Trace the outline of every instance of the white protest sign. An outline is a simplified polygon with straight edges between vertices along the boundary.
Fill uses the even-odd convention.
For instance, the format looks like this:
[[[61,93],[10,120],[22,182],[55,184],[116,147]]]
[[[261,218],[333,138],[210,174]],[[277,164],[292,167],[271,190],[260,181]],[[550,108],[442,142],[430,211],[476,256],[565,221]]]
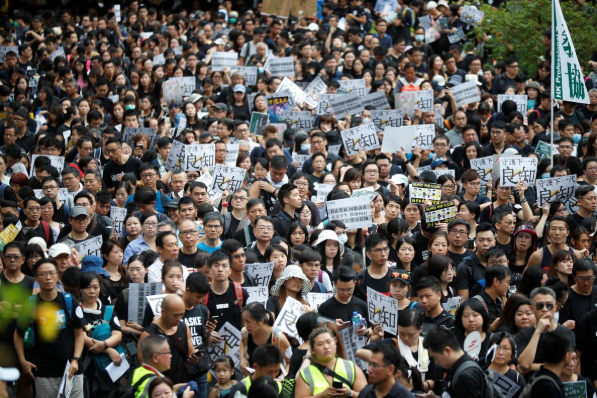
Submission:
[[[393,127],[385,128],[381,149],[382,153],[390,153],[392,154],[398,151],[410,152],[415,142],[415,137],[417,133],[417,126],[411,126]]]
[[[448,39],[451,44],[456,43],[458,42],[466,39],[466,35],[461,27],[459,27],[455,33],[448,34]]]
[[[299,338],[299,336],[296,327],[296,323],[299,317],[304,313],[302,308],[303,304],[299,301],[294,299],[291,297],[287,297],[286,301],[279,314],[273,327],[284,333],[292,337]]]
[[[245,269],[248,274],[253,277],[257,286],[268,286],[272,276],[274,268],[274,262],[270,262],[268,263],[260,263],[246,264]]]
[[[357,198],[351,198],[328,201],[326,203],[329,221],[340,220],[345,224],[347,229],[367,228],[372,226],[372,219],[369,196],[365,196]]]
[[[379,149],[380,145],[376,128],[374,123],[368,123],[363,125],[348,129],[341,132],[342,139],[344,147],[345,147],[347,156],[351,156],[359,153],[360,149],[369,150]]]
[[[243,75],[245,81],[245,85],[248,86],[252,86],[256,85],[257,81],[258,72],[258,68],[253,66],[235,66],[235,68],[239,70]]]
[[[373,106],[375,110],[389,110],[391,107],[387,96],[384,91],[379,91],[366,95],[362,97],[362,104],[364,107],[369,105]]]
[[[397,300],[391,297],[386,296],[367,286],[367,301],[369,321],[371,324],[380,323],[384,331],[393,335],[397,335],[398,309]]]
[[[154,66],[159,65],[164,65],[165,63],[165,57],[163,53],[162,53],[153,57],[152,61]]]
[[[357,92],[361,97],[365,96],[368,92],[365,81],[364,79],[353,79],[349,80],[338,80],[339,86],[340,86],[338,90],[339,94],[345,94],[353,92]]]
[[[429,150],[433,149],[433,140],[435,136],[435,125],[424,124],[426,125],[416,125],[416,131],[414,139],[415,141],[415,146],[420,148]]]
[[[471,168],[476,171],[480,176],[482,184],[487,184],[492,177],[493,163],[493,159],[492,155],[487,157],[479,158],[470,160]]]
[[[375,126],[378,132],[384,131],[386,128],[393,127],[401,127],[403,124],[403,111],[399,109],[395,109],[391,110],[370,110],[371,119]]]
[[[169,171],[173,171],[176,169],[181,167],[181,164],[184,164],[184,160],[185,148],[186,145],[179,141],[173,140],[171,148],[168,157],[165,163],[165,168]]]
[[[122,138],[123,142],[127,142],[131,144],[133,143],[133,138],[138,134],[143,134],[147,135],[150,141],[152,141],[154,136],[155,136],[156,130],[155,128],[141,128],[129,127],[125,127],[124,129]]]
[[[471,80],[471,81],[464,83],[458,85],[451,88],[452,94],[454,99],[459,106],[465,103],[470,104],[476,102],[480,102],[481,100],[477,83],[475,80]]]
[[[214,169],[212,190],[216,193],[222,193],[227,187],[231,193],[232,192],[241,187],[244,180],[246,174],[246,170],[241,168],[225,166],[220,164],[217,164]]]
[[[334,184],[321,184],[321,183],[317,185],[316,190],[317,194],[316,197],[316,201],[324,201],[324,203],[327,199],[327,195],[333,190]]]
[[[343,95],[335,95],[329,98],[328,99],[329,104],[337,118],[343,118],[346,114],[353,115],[358,114],[363,112],[364,110],[361,99],[357,92],[353,92]]]
[[[500,157],[499,162],[499,173],[501,186],[508,187],[506,186],[514,187],[521,181],[525,182],[527,186],[534,184],[536,177],[538,160],[535,158],[511,157]]]
[[[304,162],[311,158],[311,155],[305,154],[299,154],[293,151],[292,156],[293,162],[294,162],[298,163],[297,171],[302,171],[302,169]]]
[[[567,176],[557,177],[552,178],[538,179],[535,181],[536,186],[537,204],[539,208],[543,207],[546,203],[552,203],[557,200],[558,200],[564,203],[574,196],[577,184],[576,181],[576,175],[571,175]]]
[[[231,167],[236,167],[236,163],[239,152],[239,144],[228,144],[227,147],[227,151],[228,149],[226,160],[226,164]]]
[[[318,98],[318,101],[316,110],[318,115],[322,115],[331,114],[332,112],[332,108],[330,103],[330,99],[331,99],[337,96],[338,95],[332,94],[320,94]]]
[[[526,115],[527,110],[528,106],[528,95],[514,95],[498,94],[498,103],[497,108],[498,112],[501,112],[501,108],[504,101],[509,100],[514,101],[517,107],[517,111],[521,113],[522,115]]]
[[[212,71],[223,71],[224,68],[228,68],[228,70],[231,70],[237,66],[238,62],[238,52],[214,52],[212,55],[212,61],[211,59],[212,67]]]
[[[187,97],[191,95],[195,89],[196,87],[196,78],[193,76],[190,76],[186,77],[177,77],[178,81],[181,86],[182,93],[183,97]]]
[[[102,235],[88,239],[75,245],[77,250],[79,254],[80,259],[88,255],[92,255],[97,256],[101,258],[102,257],[101,252],[101,248],[103,241]]]
[[[313,123],[314,119],[310,111],[283,111],[282,115],[288,125],[288,128],[292,128],[296,130],[301,130],[308,131],[312,129],[314,125]]]
[[[49,159],[51,163],[51,165],[57,169],[59,174],[61,173],[64,168],[65,161],[65,157],[61,156],[39,155],[32,155],[31,162],[31,167],[30,174],[31,176],[35,176],[34,162],[39,157],[45,157]]]
[[[475,26],[479,25],[483,19],[484,15],[484,12],[479,10],[475,7],[468,5],[464,5],[461,16],[461,20],[466,23],[471,24],[469,25]]]
[[[58,57],[66,58],[65,52],[63,47],[61,46],[57,46],[55,50],[50,55],[50,59],[53,61]]]
[[[120,208],[115,206],[111,206],[110,211],[110,218],[113,222],[114,230],[118,238],[123,237],[124,226],[123,224],[127,214],[127,208]]]
[[[129,283],[128,310],[128,321],[132,321],[141,324],[143,320],[145,311],[145,306],[147,302],[146,296],[151,296],[162,293],[162,282],[155,282],[153,283]]]
[[[291,77],[295,77],[294,61],[294,57],[284,57],[280,58],[272,58],[269,63],[269,71],[272,76],[276,76],[285,77],[283,76]]]
[[[246,305],[251,303],[256,302],[262,303],[265,308],[265,306],[269,297],[268,290],[269,290],[267,286],[256,286],[254,287],[243,287],[249,295]]]
[[[436,176],[437,178],[442,175],[449,175],[453,177],[455,177],[455,171],[450,169],[434,169],[436,170],[431,170]]]
[[[306,102],[306,93],[291,80],[287,77],[284,78],[275,93],[280,93],[289,92],[295,103],[297,104]]]
[[[319,95],[325,93],[327,89],[327,85],[323,81],[319,75],[304,89],[306,96],[306,100],[307,104],[313,108],[317,107],[318,102],[319,98]]]
[[[460,306],[462,300],[462,296],[454,296],[456,297],[451,297],[447,299],[447,302],[443,303],[442,302],[442,307],[447,311],[453,313],[451,314],[455,314],[456,311]]]
[[[367,363],[356,356],[356,351],[362,348],[366,345],[366,339],[362,336],[356,334],[358,327],[351,325],[339,331],[345,348],[346,358],[350,361],[354,362],[357,366],[363,370],[365,370],[367,366]]]
[[[305,298],[307,302],[308,302],[310,307],[315,309],[315,312],[317,312],[320,305],[331,298],[334,295],[331,293],[308,293],[306,297]]]
[[[215,164],[215,144],[201,144],[197,145],[184,145],[184,156],[181,168],[186,171],[200,171],[203,167],[212,168]]]
[[[152,295],[146,296],[146,300],[149,304],[154,316],[161,316],[161,307],[163,299],[167,296],[169,295],[167,294],[155,294],[157,295]]]
[[[181,106],[183,103],[183,88],[178,78],[170,78],[162,84],[163,99],[166,103],[167,107],[171,108]]]
[[[238,367],[240,363],[240,350],[241,332],[227,321],[217,332],[225,340],[218,344],[212,344],[207,347],[208,354],[212,360],[214,360],[223,355],[229,355],[233,360],[235,367]]]
[[[408,115],[411,119],[414,118],[415,112],[418,108],[422,111],[427,111],[432,109],[434,100],[433,90],[423,90],[421,91],[409,91],[397,93],[395,95],[395,109],[403,109],[404,114]]]

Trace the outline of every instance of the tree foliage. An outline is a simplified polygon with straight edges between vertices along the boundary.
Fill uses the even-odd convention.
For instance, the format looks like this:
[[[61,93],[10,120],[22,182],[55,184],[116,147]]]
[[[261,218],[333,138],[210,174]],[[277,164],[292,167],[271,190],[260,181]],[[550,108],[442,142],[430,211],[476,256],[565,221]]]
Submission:
[[[491,53],[492,59],[503,60],[508,57],[514,55],[518,58],[521,69],[533,74],[536,70],[540,57],[545,55],[547,49],[543,44],[543,32],[551,28],[551,0],[511,0],[497,10],[487,5],[482,6],[481,10],[485,12],[484,20],[475,30],[476,37],[491,36],[486,42],[485,46]],[[597,51],[595,40],[597,36],[597,7],[588,3],[580,6],[571,1],[563,1],[561,7],[579,59],[587,63],[593,52]]]

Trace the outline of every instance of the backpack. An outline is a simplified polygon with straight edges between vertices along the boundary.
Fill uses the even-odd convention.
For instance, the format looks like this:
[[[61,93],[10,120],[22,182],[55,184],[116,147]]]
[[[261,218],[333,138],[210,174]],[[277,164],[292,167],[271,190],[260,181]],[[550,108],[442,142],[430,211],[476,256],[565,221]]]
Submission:
[[[4,195],[5,191],[8,186],[7,184],[1,183],[0,184],[0,197],[3,199],[5,199]]]
[[[109,394],[109,398],[135,398],[136,392],[141,385],[149,378],[156,377],[155,374],[149,373],[140,378],[134,385],[131,385],[130,382],[123,386],[118,387]]]
[[[42,226],[46,242],[49,242],[50,238],[50,227],[48,223],[42,220],[40,220],[40,222]],[[34,231],[35,234],[35,229],[24,225],[22,229],[22,232],[24,236],[30,231]]]
[[[483,375],[486,385],[486,387],[483,396],[479,398],[505,398],[505,397],[500,388],[494,384],[494,379],[493,374],[489,373],[490,374],[485,373],[479,365],[475,361],[469,360],[471,361],[465,361],[456,371],[452,379],[452,389],[457,390],[456,384],[459,377],[462,372],[467,369],[472,368],[477,368]]]
[[[31,312],[33,315],[31,321],[30,327],[26,331],[23,338],[25,347],[30,349],[35,346],[35,337],[33,325],[33,320],[35,319],[36,303],[36,299],[37,295],[29,296],[29,300],[31,307]],[[68,318],[72,320],[72,312],[73,308],[72,301],[72,294],[60,291],[62,294],[66,304],[68,316]]]
[[[235,304],[237,304],[241,310],[243,310],[242,309],[244,305],[244,298],[243,294],[242,287],[241,285],[234,282],[233,283],[236,300]],[[206,307],[209,299],[209,291],[205,297],[205,305]]]
[[[105,307],[102,323],[94,328],[90,338],[100,341],[104,341],[111,337],[111,331],[110,324],[112,317],[114,306],[110,305]],[[105,369],[112,362],[107,354],[103,353],[104,354],[94,354],[92,357],[97,373],[103,373],[107,376]],[[119,354],[123,354],[124,352],[123,348],[119,345],[113,347]]]
[[[554,383],[559,390],[559,387],[556,381],[550,377],[546,375],[540,375],[542,376],[532,377],[530,381],[524,388],[521,393],[520,392],[519,398],[530,398],[532,393],[532,390],[535,385],[538,381],[544,380],[548,380]]]

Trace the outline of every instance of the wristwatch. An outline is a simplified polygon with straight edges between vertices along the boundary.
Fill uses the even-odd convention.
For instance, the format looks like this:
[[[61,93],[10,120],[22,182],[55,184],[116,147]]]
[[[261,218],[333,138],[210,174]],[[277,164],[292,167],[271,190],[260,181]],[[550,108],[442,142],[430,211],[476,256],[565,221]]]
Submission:
[[[82,357],[73,357],[72,356],[71,361],[73,360],[77,360],[76,361],[80,362],[81,358]]]

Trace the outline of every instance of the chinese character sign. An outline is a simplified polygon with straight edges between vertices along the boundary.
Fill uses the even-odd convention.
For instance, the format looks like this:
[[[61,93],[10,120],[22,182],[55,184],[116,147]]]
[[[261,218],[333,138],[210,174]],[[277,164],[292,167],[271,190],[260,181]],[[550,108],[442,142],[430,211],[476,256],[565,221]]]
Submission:
[[[270,123],[276,123],[284,121],[283,112],[290,110],[289,96],[276,96],[272,95],[267,97],[266,100],[267,104]]]
[[[331,293],[308,293],[306,297],[305,298],[311,308],[314,308],[316,312],[317,312],[320,305],[331,298],[334,295]]]
[[[475,26],[479,25],[483,19],[484,15],[484,12],[479,10],[475,7],[467,5],[464,5],[461,16],[461,20],[466,23],[471,24],[469,25]]]
[[[487,184],[492,177],[493,163],[493,156],[488,157],[473,159],[470,160],[471,168],[477,172],[480,176],[482,184]]]
[[[306,93],[291,80],[285,76],[275,93],[289,92],[295,103],[302,103],[306,102]]]
[[[403,124],[403,111],[399,109],[392,110],[370,110],[371,118],[378,132],[384,131],[388,127],[401,127]]]
[[[351,92],[357,92],[359,96],[363,97],[370,91],[366,89],[366,84],[364,79],[352,79],[350,80],[339,80],[338,82],[340,86],[338,90],[338,94],[347,94]]]
[[[248,274],[254,278],[256,286],[268,286],[274,269],[274,265],[273,261],[268,263],[260,263],[246,264],[245,267]]]
[[[162,84],[162,88],[163,98],[169,108],[177,107],[182,106],[183,102],[183,88],[177,78],[171,78]]]
[[[257,286],[253,287],[246,287],[244,288],[250,296],[245,304],[249,304],[253,302],[257,302],[261,303],[265,307],[269,297],[268,290],[268,286]]]
[[[162,282],[155,282],[153,283],[133,283],[129,284],[128,313],[128,320],[141,324],[145,313],[145,306],[147,302],[147,296],[151,296],[162,293]]]
[[[227,187],[230,192],[234,192],[236,189],[240,188],[245,178],[246,170],[241,168],[225,166],[220,164],[217,164],[214,169],[212,190],[216,193],[222,193]]]
[[[376,110],[387,110],[391,109],[388,98],[384,91],[378,91],[373,93],[366,95],[362,97],[362,104],[364,107],[370,105]]]
[[[371,324],[380,323],[384,331],[393,335],[397,335],[398,309],[398,304],[396,299],[387,296],[369,287],[367,289],[367,301],[369,321]]]
[[[314,120],[311,112],[307,111],[283,111],[283,117],[286,121],[288,125],[288,128],[292,128],[296,130],[305,130],[307,131],[312,129]]]
[[[122,237],[124,228],[123,224],[127,214],[127,208],[120,208],[115,206],[111,206],[110,211],[110,217],[112,221],[114,226],[114,230],[118,238]]]
[[[473,80],[468,82],[460,84],[451,88],[452,93],[454,98],[458,105],[462,105],[464,103],[470,104],[474,102],[480,102],[481,99],[478,86],[476,80]]]
[[[102,235],[91,238],[77,244],[76,243],[76,248],[78,252],[81,260],[82,258],[88,255],[92,255],[102,257],[101,252],[101,248],[103,241]]]
[[[337,220],[343,221],[347,229],[366,228],[372,226],[372,217],[370,205],[370,201],[368,196],[363,196],[358,198],[351,198],[335,200],[326,202],[328,217],[330,221]]]
[[[185,147],[186,145],[179,141],[173,140],[171,148],[169,154],[165,163],[165,168],[169,171],[173,171],[178,168],[180,168],[183,163],[184,165],[184,161]]]
[[[379,148],[380,145],[376,129],[374,123],[369,123],[363,125],[348,129],[341,132],[342,140],[348,156],[357,155],[362,148],[367,151]]]
[[[318,76],[305,88],[306,100],[307,104],[312,107],[316,109],[319,99],[320,95],[326,92],[327,86],[320,76]]]
[[[141,128],[129,127],[125,127],[123,132],[123,136],[122,138],[123,142],[127,142],[131,144],[133,143],[133,138],[138,134],[144,134],[148,136],[151,141],[156,133],[156,128]]]
[[[499,162],[499,166],[500,174],[499,172],[501,186],[508,186],[515,187],[520,181],[524,181],[529,186],[535,183],[537,168],[537,164],[538,162],[536,158],[510,157],[500,157]]]
[[[395,96],[396,109],[400,109],[411,118],[414,118],[415,110],[420,109],[423,111],[431,110],[433,107],[434,98],[433,94],[433,90],[424,90],[420,91],[411,91],[396,93]]]
[[[498,97],[498,112],[501,112],[501,107],[504,101],[510,100],[516,103],[517,107],[517,111],[524,115],[526,115],[528,104],[528,95],[513,95],[499,94]]]
[[[190,170],[199,171],[205,167],[209,168],[215,165],[215,144],[202,144],[198,145],[184,145],[184,161],[181,168],[186,171],[192,171]]]
[[[269,71],[272,76],[276,76],[285,77],[283,76],[291,77],[295,77],[294,61],[293,57],[284,57],[280,58],[272,58],[269,63]]]
[[[536,184],[537,204],[540,208],[547,203],[552,203],[555,201],[560,201],[564,203],[568,202],[575,194],[577,184],[576,181],[576,175],[568,175],[570,176],[555,177],[553,178],[537,179]]]
[[[241,335],[240,331],[233,326],[228,321],[216,332],[225,340],[219,344],[213,344],[207,347],[209,356],[213,360],[223,355],[229,355],[233,360],[236,368],[240,363],[240,349]]]
[[[353,115],[361,113],[364,111],[361,98],[357,92],[351,92],[344,95],[334,95],[328,99],[330,105],[333,111],[337,118],[343,118],[346,114]]]
[[[320,94],[318,97],[318,101],[316,110],[318,115],[324,115],[331,114],[332,112],[332,108],[330,103],[330,99],[336,96],[335,94]]]
[[[420,147],[422,149],[429,149],[427,150],[433,149],[433,139],[435,136],[435,125],[430,125],[424,124],[426,125],[415,125],[415,135],[414,139],[416,147]]]
[[[238,53],[234,52],[214,52],[212,56],[212,71],[222,71],[226,66],[229,70],[229,71],[236,67],[238,63]]]
[[[296,327],[296,323],[299,317],[303,315],[303,311],[302,307],[303,305],[300,301],[296,300],[291,297],[287,297],[286,301],[278,316],[273,327],[284,333],[292,337],[299,338],[298,333]]]

